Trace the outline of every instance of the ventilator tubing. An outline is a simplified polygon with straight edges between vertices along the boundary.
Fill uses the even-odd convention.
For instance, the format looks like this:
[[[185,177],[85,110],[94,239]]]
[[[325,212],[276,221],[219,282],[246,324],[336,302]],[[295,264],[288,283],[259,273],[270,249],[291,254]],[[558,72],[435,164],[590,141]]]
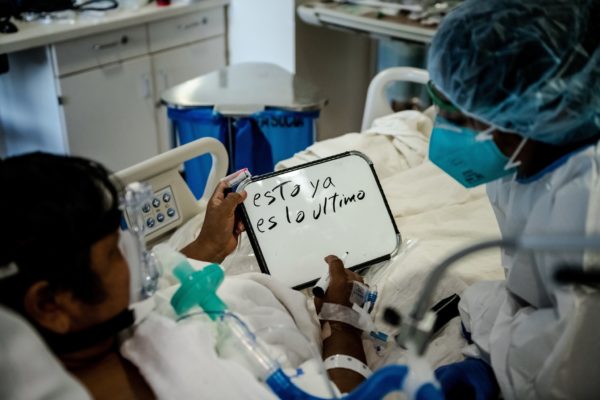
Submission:
[[[403,365],[390,365],[377,370],[370,378],[365,381],[356,389],[341,398],[345,400],[372,399],[382,399],[390,393],[403,390],[404,385],[409,368]],[[267,378],[266,383],[279,398],[289,400],[298,400],[302,399],[313,400],[327,400],[322,398],[311,395],[298,388],[282,370],[278,369],[277,371]],[[427,382],[418,388],[413,398],[419,400],[443,400],[443,396],[440,390],[433,383]]]
[[[176,252],[170,262],[176,265],[173,271],[175,276],[181,281],[181,286],[172,298],[171,303],[178,315],[182,315],[195,306],[200,306],[212,320],[219,321],[226,325],[230,334],[235,338],[241,352],[252,364],[257,374],[271,389],[280,399],[288,399],[327,400],[307,393],[297,387],[284,372],[278,362],[272,358],[256,337],[242,320],[234,314],[227,312],[226,304],[215,293],[225,277],[223,271],[217,264],[211,264],[196,272],[184,257]],[[369,398],[374,399],[382,399],[391,392],[402,391],[405,387],[406,379],[409,372],[409,367],[402,365],[391,365],[379,369],[356,389],[341,398],[349,400]],[[412,375],[413,381],[424,382],[414,390],[411,397],[420,400],[440,400],[444,398],[436,385],[426,378],[421,379]]]
[[[194,306],[198,306],[203,309],[210,318],[214,320],[228,308],[225,304],[217,295],[216,292],[224,278],[224,271],[216,264],[211,264],[198,271],[194,270],[184,257],[173,270],[174,275],[180,280],[181,286],[171,299],[171,304],[178,315],[182,315]]]
[[[270,388],[280,399],[291,400],[330,400],[325,398],[314,396],[297,387],[291,379],[283,370],[278,362],[272,358],[264,347],[241,319],[231,312],[224,312],[214,318],[226,326],[228,331],[236,340],[238,352],[248,361],[252,364],[253,373],[266,383]],[[412,370],[406,365],[389,365],[378,370],[353,391],[343,396],[343,400],[374,399],[382,399],[390,393],[402,391],[407,392],[410,399],[425,400],[443,400],[443,396],[438,386],[429,379],[430,374],[418,374],[419,368]],[[411,383],[407,384],[409,379]]]

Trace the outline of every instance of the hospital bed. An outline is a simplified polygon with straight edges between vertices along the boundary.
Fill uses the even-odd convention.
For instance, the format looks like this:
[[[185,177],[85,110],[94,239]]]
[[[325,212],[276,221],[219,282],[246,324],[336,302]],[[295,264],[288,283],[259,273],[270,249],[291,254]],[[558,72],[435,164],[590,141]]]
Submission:
[[[201,213],[208,198],[216,186],[219,179],[225,176],[229,164],[227,151],[221,142],[212,138],[204,138],[176,148],[115,173],[115,177],[124,185],[137,181],[144,181],[151,185],[159,202],[166,195],[172,198],[170,202],[175,213],[160,224],[156,219],[157,209],[146,214],[155,221],[153,227],[146,226],[146,239],[152,243],[157,241],[171,233],[193,217]],[[393,113],[392,109],[386,97],[385,88],[393,82],[398,81],[426,84],[428,77],[427,72],[416,68],[406,67],[399,67],[382,71],[371,82],[368,89],[362,124],[363,131],[369,128],[375,119]],[[181,172],[181,166],[186,160],[209,153],[211,155],[212,163],[204,192],[200,199],[196,200],[186,184]]]
[[[369,85],[361,133],[350,133],[334,139],[316,143],[293,157],[278,164],[277,169],[289,167],[348,150],[360,150],[372,159],[404,242],[399,254],[390,261],[373,266],[364,272],[365,281],[379,290],[379,299],[375,308],[375,320],[378,328],[390,335],[395,335],[395,328],[386,325],[381,318],[385,306],[392,305],[401,312],[407,312],[414,302],[425,278],[435,263],[455,250],[480,240],[499,237],[497,225],[483,187],[468,190],[456,183],[427,160],[427,150],[431,118],[415,111],[407,111],[393,114],[385,96],[385,88],[394,81],[406,81],[423,84],[427,82],[427,72],[413,68],[392,68],[377,75]],[[227,169],[227,155],[223,146],[217,140],[205,138],[175,149],[117,173],[117,177],[124,183],[141,180],[151,184],[160,202],[166,193],[176,210],[174,218],[153,226],[146,234],[151,245],[165,240],[175,248],[181,248],[195,237],[201,226],[207,199]],[[498,250],[475,255],[458,264],[441,283],[433,297],[434,302],[455,293],[459,293],[477,280],[503,279]],[[463,342],[460,336],[458,319],[454,319],[434,340],[426,356],[434,366],[458,360]],[[206,153],[211,154],[213,162],[207,186],[200,200],[196,201],[180,175],[180,166],[185,160]],[[223,262],[227,274],[259,270],[258,265],[252,261],[252,249],[244,236],[237,250]],[[404,350],[389,345],[387,351],[379,354],[373,349],[366,348],[368,362],[372,368],[402,359]]]
[[[214,190],[220,178],[224,177],[228,169],[229,161],[227,151],[221,142],[212,138],[204,138],[181,146],[125,169],[118,172],[114,175],[120,183],[124,185],[138,181],[149,183],[154,191],[156,204],[149,204],[148,210],[145,214],[146,229],[145,234],[149,244],[156,243],[197,215],[202,213],[207,200]],[[196,200],[180,172],[182,163],[190,159],[207,153],[211,155],[212,162],[204,192],[200,199]],[[163,215],[163,222],[156,219],[159,214]]]

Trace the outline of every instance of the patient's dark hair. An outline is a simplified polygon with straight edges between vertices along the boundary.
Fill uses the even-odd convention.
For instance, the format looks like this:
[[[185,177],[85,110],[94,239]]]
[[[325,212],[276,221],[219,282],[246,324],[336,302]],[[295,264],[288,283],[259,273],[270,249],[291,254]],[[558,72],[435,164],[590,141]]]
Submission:
[[[36,281],[47,281],[51,292],[69,291],[80,300],[92,304],[102,301],[105,295],[98,277],[91,269],[91,246],[100,239],[115,231],[119,225],[118,193],[105,168],[97,163],[81,158],[38,153],[24,155],[0,160],[0,185],[2,192],[0,199],[1,221],[0,246],[0,266],[16,263],[18,273],[0,279],[0,302],[24,315],[23,300],[27,289]]]

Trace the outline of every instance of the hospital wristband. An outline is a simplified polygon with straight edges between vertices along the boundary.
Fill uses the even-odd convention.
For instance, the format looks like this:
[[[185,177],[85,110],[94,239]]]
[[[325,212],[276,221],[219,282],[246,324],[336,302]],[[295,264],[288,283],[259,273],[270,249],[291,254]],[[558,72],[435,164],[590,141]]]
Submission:
[[[324,360],[324,365],[326,370],[336,369],[339,368],[344,369],[351,370],[361,375],[366,379],[371,376],[372,372],[368,366],[361,361],[351,356],[342,354],[337,354],[331,356]]]

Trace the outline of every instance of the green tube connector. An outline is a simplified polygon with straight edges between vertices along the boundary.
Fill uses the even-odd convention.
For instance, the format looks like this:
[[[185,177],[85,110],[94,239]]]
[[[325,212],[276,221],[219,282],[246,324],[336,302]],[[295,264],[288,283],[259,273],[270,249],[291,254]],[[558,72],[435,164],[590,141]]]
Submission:
[[[221,313],[227,309],[226,305],[216,294],[218,288],[223,281],[224,277],[224,271],[216,264],[211,264],[198,271],[194,270],[186,260],[179,263],[173,270],[174,275],[180,280],[181,286],[173,296],[171,300],[171,304],[178,315],[182,315],[189,311],[192,307],[197,306],[201,307],[208,315],[214,321]]]

